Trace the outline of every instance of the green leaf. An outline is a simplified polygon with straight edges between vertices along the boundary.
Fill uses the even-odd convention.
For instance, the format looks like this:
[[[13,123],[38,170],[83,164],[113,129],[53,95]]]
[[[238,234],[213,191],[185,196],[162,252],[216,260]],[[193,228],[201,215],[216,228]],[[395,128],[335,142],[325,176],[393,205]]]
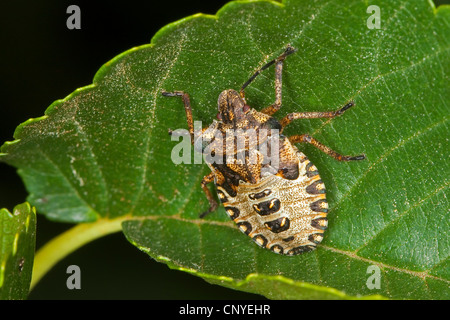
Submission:
[[[151,44],[131,49],[105,64],[95,76],[93,85],[79,89],[67,97],[52,104],[42,118],[29,120],[17,128],[14,142],[5,143],[0,159],[16,167],[30,194],[28,200],[50,219],[72,222],[123,221],[123,231],[130,241],[156,259],[174,268],[200,276],[210,282],[275,298],[350,298],[370,295],[404,299],[448,299],[450,295],[448,198],[449,150],[448,139],[450,44],[450,6],[435,9],[430,1],[377,1],[381,15],[381,29],[368,29],[367,1],[292,1],[281,3],[266,1],[239,1],[229,3],[214,16],[195,15],[164,27],[153,38]],[[366,154],[367,161],[339,163],[310,146],[299,146],[317,167],[326,186],[329,205],[329,227],[317,251],[293,257],[280,256],[258,247],[235,227],[221,208],[203,220],[197,217],[208,205],[199,183],[208,170],[205,165],[184,164],[174,165],[170,154],[177,142],[169,140],[168,129],[187,128],[181,99],[162,97],[161,90],[182,90],[190,94],[195,118],[207,126],[215,116],[217,97],[223,89],[238,89],[258,68],[281,53],[289,43],[299,51],[288,57],[283,72],[283,105],[278,117],[297,111],[334,111],[352,99],[357,105],[337,119],[295,121],[283,132],[287,135],[309,133],[323,143],[344,154]],[[250,106],[260,109],[274,103],[274,73],[272,68],[263,72],[245,91]],[[369,289],[370,269],[373,265],[380,271],[380,288]]]
[[[36,211],[27,203],[23,203],[15,207],[12,213],[5,209],[0,209],[0,300],[23,299],[27,297],[30,286],[35,246],[36,230]]]

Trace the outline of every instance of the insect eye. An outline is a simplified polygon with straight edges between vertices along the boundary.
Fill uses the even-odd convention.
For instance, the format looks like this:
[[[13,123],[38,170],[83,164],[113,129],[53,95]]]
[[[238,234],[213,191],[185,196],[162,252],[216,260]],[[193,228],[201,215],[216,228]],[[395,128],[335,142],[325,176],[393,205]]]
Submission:
[[[218,120],[222,120],[222,116],[220,112],[219,113],[218,112],[216,116]]]
[[[246,104],[245,104],[243,108],[243,112],[248,112],[250,110],[250,106]]]

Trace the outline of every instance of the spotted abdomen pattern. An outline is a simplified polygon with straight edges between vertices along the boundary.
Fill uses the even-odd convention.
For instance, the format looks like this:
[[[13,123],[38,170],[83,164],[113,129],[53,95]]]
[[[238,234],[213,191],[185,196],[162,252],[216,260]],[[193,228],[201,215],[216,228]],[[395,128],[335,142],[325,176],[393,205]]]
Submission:
[[[318,173],[317,169],[307,158],[304,154],[296,149],[296,154],[299,160],[299,175],[297,179],[290,180],[278,175],[268,175],[262,178],[257,184],[243,183],[239,184],[235,197],[230,196],[223,187],[217,186],[219,198],[223,204],[227,213],[236,224],[240,230],[252,238],[259,246],[269,249],[278,254],[294,255],[313,250],[322,241],[324,231],[327,227],[327,220],[328,204],[326,200],[325,187]]]

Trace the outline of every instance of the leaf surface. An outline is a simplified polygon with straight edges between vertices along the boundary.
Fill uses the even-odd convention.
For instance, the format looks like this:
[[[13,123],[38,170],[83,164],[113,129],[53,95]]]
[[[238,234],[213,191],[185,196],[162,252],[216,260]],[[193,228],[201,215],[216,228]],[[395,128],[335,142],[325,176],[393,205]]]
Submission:
[[[35,246],[36,232],[36,212],[27,202],[16,206],[11,214],[7,209],[0,209],[0,300],[25,299],[28,295],[31,279]]]
[[[450,45],[450,11],[448,5],[436,9],[426,1],[380,1],[381,29],[368,29],[365,1],[299,1],[252,1],[230,2],[214,16],[199,14],[166,26],[155,35],[151,44],[133,48],[105,64],[95,76],[93,85],[79,89],[67,97],[52,104],[42,118],[27,121],[16,129],[15,141],[4,144],[0,159],[16,167],[30,193],[28,200],[50,219],[72,222],[90,222],[100,219],[124,218],[123,231],[130,241],[156,259],[176,268],[201,276],[208,281],[274,298],[350,298],[376,294],[389,298],[448,299],[450,291],[448,198],[449,150],[448,138]],[[202,220],[197,216],[209,206],[200,187],[201,178],[209,172],[204,164],[174,164],[171,157],[176,141],[171,141],[167,129],[187,128],[181,99],[162,97],[161,91],[182,90],[190,94],[195,119],[205,127],[215,118],[217,97],[224,89],[238,89],[260,67],[280,54],[289,43],[299,51],[287,58],[283,74],[283,105],[278,118],[290,112],[335,110],[352,99],[357,105],[339,118],[295,121],[283,132],[287,135],[308,133],[342,154],[367,154],[366,162],[339,163],[310,146],[298,146],[318,168],[327,188],[329,227],[317,251],[293,257],[280,256],[258,247],[235,227],[222,208]],[[274,102],[274,73],[271,67],[262,73],[246,90],[247,103],[260,110]],[[380,288],[370,289],[368,268],[374,265],[380,270]]]

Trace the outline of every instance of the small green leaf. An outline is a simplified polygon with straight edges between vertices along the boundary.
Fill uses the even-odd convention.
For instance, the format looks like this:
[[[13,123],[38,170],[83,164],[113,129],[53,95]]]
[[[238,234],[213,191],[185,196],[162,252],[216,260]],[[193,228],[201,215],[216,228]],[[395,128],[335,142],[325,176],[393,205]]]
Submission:
[[[28,294],[30,286],[34,255],[36,231],[36,211],[27,202],[16,206],[11,214],[7,209],[0,209],[0,300],[21,299],[25,299]]]
[[[166,26],[153,37],[151,44],[131,49],[105,64],[95,76],[93,85],[79,89],[67,97],[52,104],[42,118],[29,120],[16,128],[15,141],[6,143],[1,149],[0,159],[16,167],[30,194],[28,200],[50,219],[72,222],[123,220],[123,231],[130,241],[159,261],[202,277],[209,281],[237,289],[259,293],[271,298],[347,298],[371,296],[405,299],[446,299],[450,296],[448,199],[449,151],[448,139],[450,44],[450,6],[434,8],[431,1],[377,1],[381,14],[381,29],[368,29],[367,2],[354,0],[314,2],[303,0],[282,1],[232,1],[213,16],[198,14]],[[262,65],[280,54],[289,43],[299,51],[287,58],[283,72],[283,106],[277,117],[296,111],[334,111],[352,99],[357,105],[339,118],[295,121],[283,132],[287,135],[309,133],[323,143],[344,154],[366,154],[367,161],[339,163],[310,146],[299,146],[317,167],[326,186],[329,205],[329,228],[317,251],[293,257],[280,256],[258,247],[235,227],[221,208],[203,220],[197,217],[208,205],[199,183],[208,170],[205,165],[184,164],[174,165],[170,154],[177,142],[170,140],[168,129],[187,128],[182,100],[161,96],[163,90],[182,90],[190,94],[195,119],[207,126],[215,116],[217,97],[223,89],[238,88]],[[260,109],[274,103],[274,73],[272,68],[263,72],[245,91],[250,106]],[[372,265],[379,269],[380,286],[372,287],[368,284]]]

